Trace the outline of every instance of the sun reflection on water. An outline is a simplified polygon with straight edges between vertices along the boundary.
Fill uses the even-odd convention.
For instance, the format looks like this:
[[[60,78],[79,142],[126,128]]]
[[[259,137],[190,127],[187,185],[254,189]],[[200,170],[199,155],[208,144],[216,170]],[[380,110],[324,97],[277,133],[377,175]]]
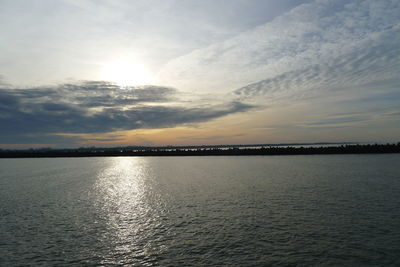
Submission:
[[[149,180],[149,170],[146,158],[124,157],[111,158],[110,166],[106,168],[98,174],[98,179],[95,188],[97,199],[97,207],[107,225],[107,230],[104,234],[104,242],[109,242],[110,248],[113,250],[112,255],[119,255],[123,258],[143,257],[146,251],[144,248],[146,237],[150,232],[148,228],[152,225],[152,211],[148,195],[151,194],[151,183]],[[112,258],[103,263],[112,263]]]

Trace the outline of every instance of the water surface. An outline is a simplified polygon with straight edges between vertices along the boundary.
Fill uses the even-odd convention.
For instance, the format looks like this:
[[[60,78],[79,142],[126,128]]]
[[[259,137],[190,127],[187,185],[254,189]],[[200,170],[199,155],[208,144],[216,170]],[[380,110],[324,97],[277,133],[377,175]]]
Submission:
[[[49,266],[115,265],[174,266],[202,265],[207,266],[313,265],[352,266],[400,265],[400,171],[398,167],[400,155],[348,155],[213,157],[128,157],[94,158],[20,159],[0,159],[0,266],[40,265]]]

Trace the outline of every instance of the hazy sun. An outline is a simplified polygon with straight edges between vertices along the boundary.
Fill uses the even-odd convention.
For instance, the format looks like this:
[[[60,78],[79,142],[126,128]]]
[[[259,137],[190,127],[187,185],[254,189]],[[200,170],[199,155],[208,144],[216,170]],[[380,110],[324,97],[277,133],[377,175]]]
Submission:
[[[109,81],[113,82],[121,86],[129,86],[148,85],[153,82],[154,78],[144,65],[128,61],[119,61],[105,64],[102,70],[101,77],[102,80]]]

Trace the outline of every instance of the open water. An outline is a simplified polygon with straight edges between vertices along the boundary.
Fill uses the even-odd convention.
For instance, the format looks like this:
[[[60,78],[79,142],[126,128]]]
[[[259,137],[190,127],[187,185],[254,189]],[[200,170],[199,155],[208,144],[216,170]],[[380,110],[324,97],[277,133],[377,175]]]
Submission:
[[[384,155],[335,155],[289,156],[169,157],[61,158],[53,159],[0,159],[0,266],[115,266],[122,265],[145,266],[394,266],[400,266],[400,154]]]

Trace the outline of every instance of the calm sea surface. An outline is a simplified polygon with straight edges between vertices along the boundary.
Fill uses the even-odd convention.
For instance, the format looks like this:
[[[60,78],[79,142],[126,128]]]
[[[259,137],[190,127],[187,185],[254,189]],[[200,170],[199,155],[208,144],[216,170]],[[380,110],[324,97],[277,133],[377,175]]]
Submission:
[[[81,266],[104,265],[173,266],[261,266],[269,265],[336,266],[400,266],[400,154],[386,155],[261,156],[235,157],[121,157],[99,158],[21,159],[0,159],[0,266]]]

